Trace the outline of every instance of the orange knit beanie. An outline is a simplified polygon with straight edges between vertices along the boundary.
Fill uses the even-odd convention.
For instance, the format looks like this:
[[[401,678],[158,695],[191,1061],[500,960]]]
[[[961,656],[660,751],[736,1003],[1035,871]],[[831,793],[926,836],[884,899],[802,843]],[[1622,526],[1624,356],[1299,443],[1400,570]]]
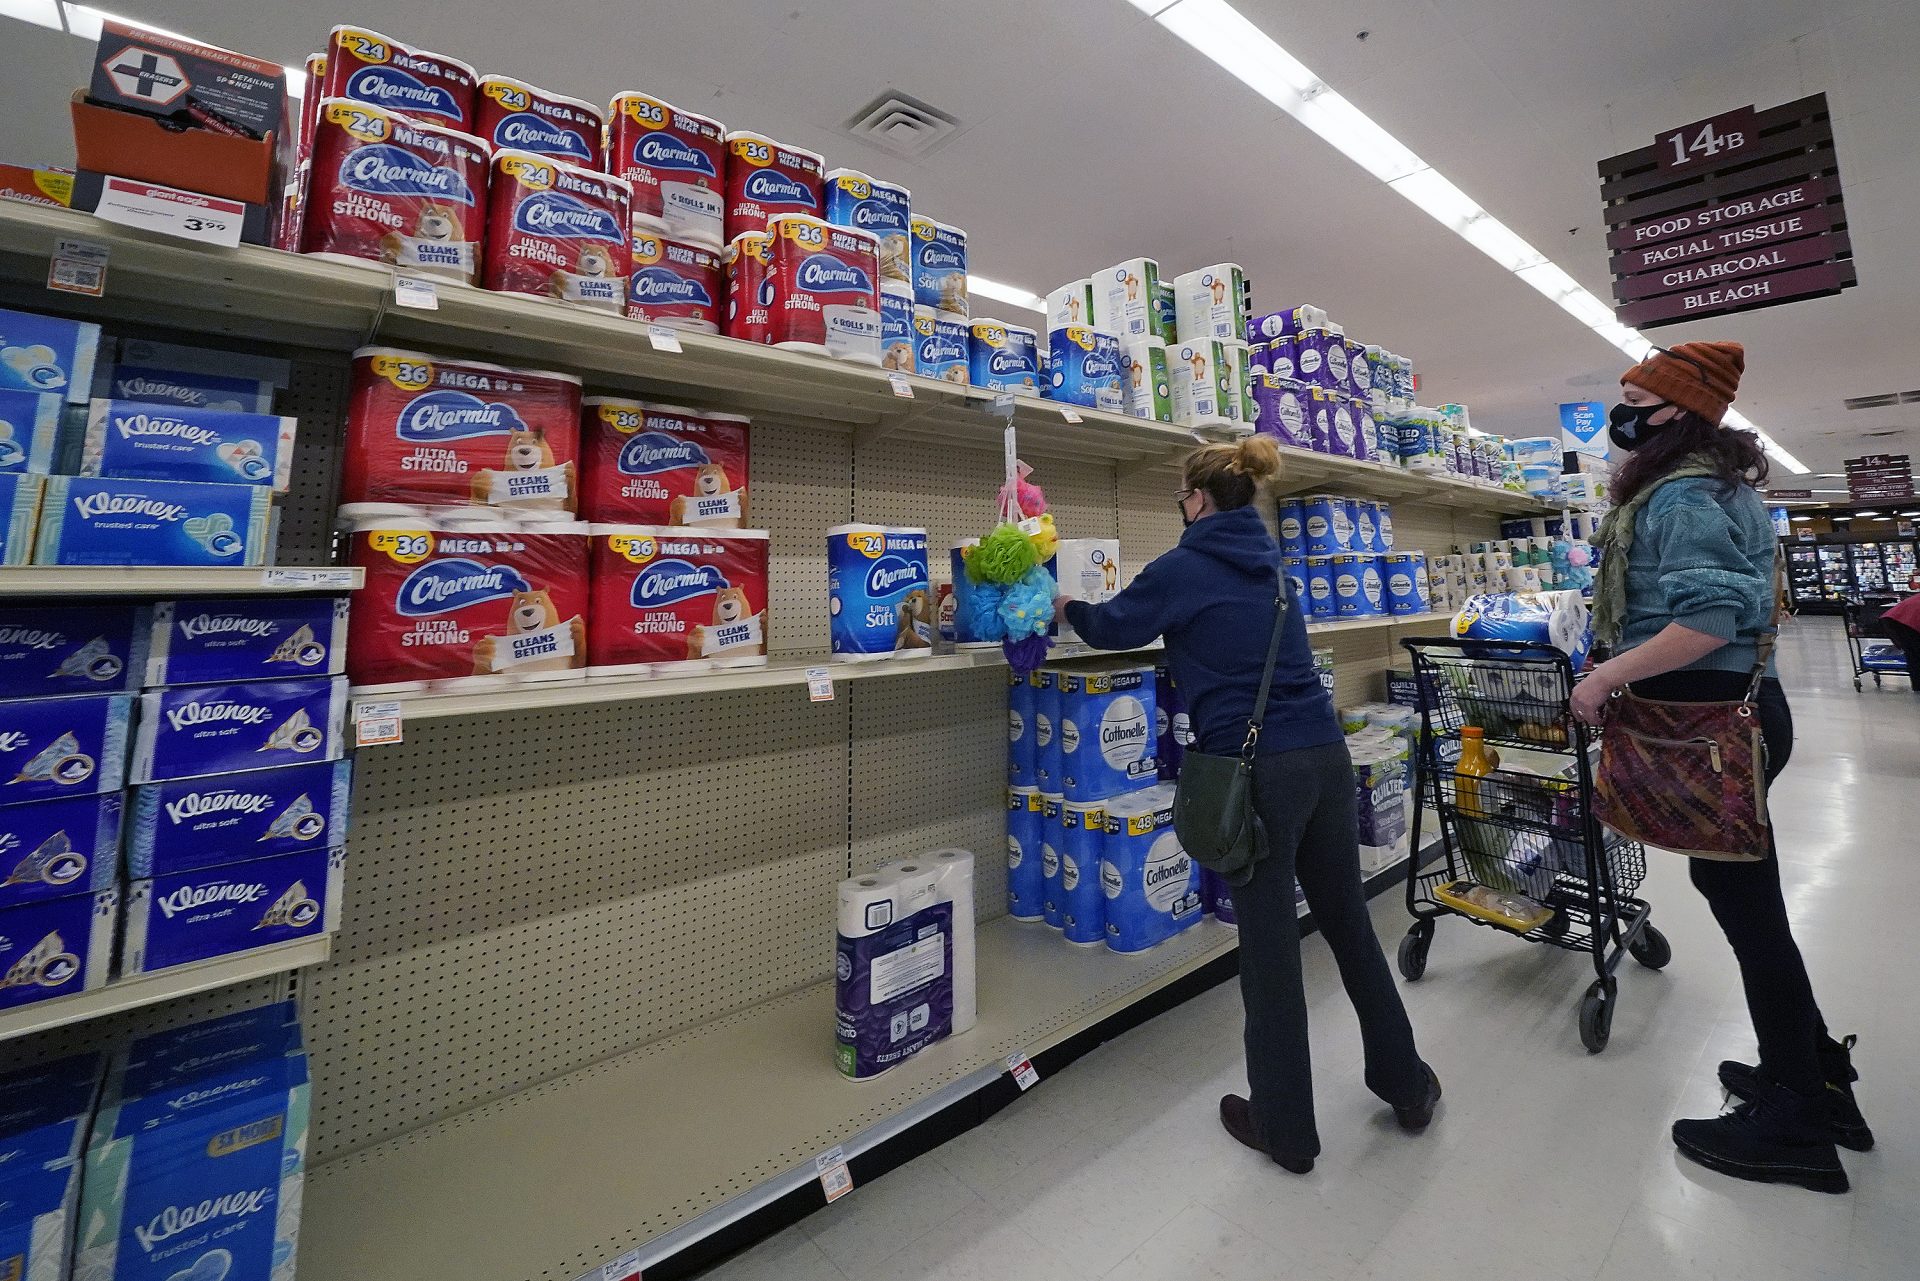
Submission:
[[[1671,403],[1696,412],[1712,424],[1720,423],[1735,395],[1745,364],[1744,347],[1735,341],[1685,342],[1670,349],[1656,349],[1647,359],[1626,372],[1620,381],[1637,385]]]

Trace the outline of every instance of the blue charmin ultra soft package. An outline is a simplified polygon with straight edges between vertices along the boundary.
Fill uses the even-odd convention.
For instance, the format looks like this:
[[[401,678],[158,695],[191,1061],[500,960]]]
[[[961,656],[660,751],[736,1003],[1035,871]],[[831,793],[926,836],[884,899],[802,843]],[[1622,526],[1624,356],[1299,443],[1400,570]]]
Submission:
[[[347,686],[345,677],[325,677],[300,680],[244,682],[150,690],[140,696],[141,713],[130,765],[129,782],[140,783],[333,760],[343,756]]]
[[[0,388],[61,394],[69,403],[83,403],[89,400],[101,332],[99,325],[0,308]]]
[[[304,1054],[242,1062],[143,1097],[130,1097],[111,1080],[86,1153],[75,1276],[134,1281],[291,1281],[294,1272],[309,1126],[310,1086]]]
[[[37,474],[0,472],[0,565],[21,565],[29,562],[34,547],[35,533],[41,508],[46,478]]]
[[[263,485],[56,476],[47,478],[34,554],[35,563],[69,565],[256,566],[267,560],[271,491]]]
[[[115,887],[90,894],[78,894],[31,902],[0,910],[0,1010],[96,988],[105,982],[111,965],[113,936],[119,913],[120,895]]]
[[[50,603],[0,608],[0,699],[139,690],[145,673],[149,626],[147,608],[129,603],[67,605]]]
[[[65,402],[56,394],[0,389],[0,472],[28,472],[45,474],[52,470]]]
[[[346,597],[223,598],[162,602],[154,607],[144,683],[154,686],[331,675],[344,672],[348,602]]]
[[[133,789],[126,849],[128,876],[140,878],[312,848],[340,845],[345,840],[351,791],[351,761],[343,760],[144,784]]]
[[[130,882],[120,971],[127,976],[328,933],[337,925],[343,881],[344,849],[338,847],[292,853]]]
[[[268,381],[190,370],[145,366],[135,363],[116,363],[107,381],[107,392],[112,399],[157,403],[182,408],[261,414],[271,414],[274,385]]]
[[[290,417],[153,404],[140,401],[95,399],[91,403],[77,471],[86,476],[265,486],[284,493],[289,481],[297,422]]]
[[[127,738],[134,697],[128,693],[0,701],[0,805],[117,790],[124,780]]]
[[[78,796],[0,807],[0,907],[106,888],[115,882],[124,793],[116,791],[89,796]]]

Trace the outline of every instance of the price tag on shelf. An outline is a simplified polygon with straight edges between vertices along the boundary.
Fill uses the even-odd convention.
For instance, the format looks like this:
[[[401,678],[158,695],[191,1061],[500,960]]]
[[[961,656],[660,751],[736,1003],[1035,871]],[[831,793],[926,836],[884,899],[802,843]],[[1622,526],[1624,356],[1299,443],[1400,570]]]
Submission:
[[[1083,422],[1082,417],[1072,408],[1063,405],[1059,407],[1062,418],[1068,423],[1073,424],[1077,424]]]
[[[912,387],[901,373],[894,372],[888,374],[888,380],[893,393],[897,397],[907,399],[914,399],[914,392]]]
[[[832,1203],[853,1190],[853,1182],[842,1147],[837,1147],[828,1152],[816,1157],[816,1167],[820,1183],[828,1203]]]
[[[998,416],[1010,417],[1015,409],[1015,394],[1010,392],[1001,392],[996,395],[993,402],[994,411]]]
[[[432,311],[438,309],[437,289],[432,281],[418,277],[396,273],[394,280],[394,301],[397,306],[415,309]]]
[[[403,718],[398,714],[378,716],[356,715],[354,724],[356,748],[396,744],[403,741]]]
[[[59,239],[50,262],[47,289],[95,297],[102,297],[109,252],[107,245],[88,240]]]
[[[678,332],[672,327],[660,324],[649,324],[647,330],[649,341],[654,350],[671,353],[681,353],[683,349]]]
[[[835,697],[830,668],[817,666],[806,669],[805,675],[810,700],[814,702],[831,702]]]
[[[401,704],[397,699],[387,701],[364,701],[355,703],[351,712],[352,719],[356,724],[365,719],[398,718],[403,714]]]
[[[206,244],[239,246],[246,207],[240,202],[116,176],[104,177],[101,195],[93,213],[102,220],[151,231],[155,231]]]
[[[315,568],[269,567],[262,571],[262,585],[271,588],[284,588],[326,590],[330,589],[351,590],[355,578],[351,568]]]
[[[1008,1055],[1005,1061],[1009,1072],[1023,1093],[1039,1082],[1039,1076],[1026,1055],[1019,1053]]]

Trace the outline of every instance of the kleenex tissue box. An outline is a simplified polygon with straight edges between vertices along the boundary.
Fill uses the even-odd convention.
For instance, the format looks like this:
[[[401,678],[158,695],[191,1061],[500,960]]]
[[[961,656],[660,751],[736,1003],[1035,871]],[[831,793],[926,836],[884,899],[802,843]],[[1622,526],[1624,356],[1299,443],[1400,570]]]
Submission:
[[[28,472],[44,474],[51,471],[64,404],[57,394],[0,389],[0,472]]]
[[[57,1281],[68,1276],[68,1263],[82,1167],[79,1161],[71,1159],[20,1166],[0,1179],[0,1263],[1,1275],[33,1281],[46,1278]],[[83,1118],[74,1118],[62,1123],[77,1136],[85,1127]]]
[[[115,882],[124,793],[118,791],[0,807],[0,896],[0,907],[106,888]]]
[[[151,690],[140,696],[140,717],[130,764],[129,781],[139,783],[334,760],[343,756],[347,686],[345,676],[299,680],[247,682]]]
[[[253,1007],[137,1038],[126,1047],[122,1060],[125,1066],[131,1067],[153,1062],[176,1062],[214,1052],[216,1048],[235,1041],[248,1041],[275,1028],[298,1025],[297,1010],[292,1001],[281,1001]]]
[[[0,804],[106,792],[119,788],[124,780],[127,739],[134,696],[127,693],[0,701]]]
[[[271,493],[265,486],[168,481],[56,476],[47,478],[33,560],[38,564],[103,565],[251,566],[266,563]]]
[[[344,672],[348,600],[344,597],[227,598],[163,602],[153,608],[145,682],[151,686],[331,675]]]
[[[89,400],[101,331],[99,325],[37,314],[0,309],[0,387],[26,391],[59,393],[70,403],[83,403]]]
[[[343,883],[344,849],[335,846],[131,881],[129,887],[121,967],[123,975],[142,973],[328,933],[337,925]]]
[[[91,403],[77,471],[84,476],[266,486],[283,493],[289,483],[297,421],[290,417],[155,404],[132,400],[95,399]]]
[[[106,981],[112,958],[112,941],[120,901],[119,890],[110,887],[90,894],[76,894],[0,909],[0,1008],[8,1008],[97,988]]]
[[[37,473],[0,472],[0,565],[21,565],[30,562],[46,479]]]
[[[0,698],[24,698],[140,689],[146,669],[149,623],[147,608],[129,603],[72,605],[44,602],[0,608]]]
[[[310,1113],[309,1078],[304,1054],[249,1062],[180,1082],[170,1089],[132,1098],[110,1081],[86,1154],[75,1275],[129,1281],[262,1281],[294,1275]]]
[[[268,381],[194,370],[170,368],[128,361],[123,347],[122,361],[114,365],[106,385],[110,398],[164,404],[180,408],[267,414],[271,412],[274,385]]]
[[[351,762],[344,760],[144,784],[133,789],[126,847],[128,876],[141,878],[306,849],[341,845],[345,840],[351,791]],[[4,811],[0,811],[0,831],[4,831]]]

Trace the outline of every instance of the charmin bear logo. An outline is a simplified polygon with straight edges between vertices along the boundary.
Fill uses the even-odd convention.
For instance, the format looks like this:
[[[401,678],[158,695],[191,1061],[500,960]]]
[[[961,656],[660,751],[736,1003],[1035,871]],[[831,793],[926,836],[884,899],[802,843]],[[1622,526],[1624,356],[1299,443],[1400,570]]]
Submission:
[[[531,112],[522,112],[503,117],[494,128],[493,142],[496,147],[524,149],[547,155],[558,155],[587,162],[595,159],[594,153],[579,132],[556,125]]]
[[[385,107],[408,114],[439,117],[458,125],[463,119],[458,102],[446,88],[427,84],[409,73],[391,65],[375,65],[361,68],[349,78],[343,96]]]
[[[514,408],[504,403],[485,401],[468,393],[448,390],[436,390],[414,398],[396,420],[396,434],[402,441],[433,444],[479,436],[506,434],[531,430]]]
[[[531,591],[531,586],[519,572],[509,567],[488,565],[465,557],[423,564],[407,576],[398,589],[396,607],[400,616],[416,618],[456,611],[481,603]]]
[[[634,271],[630,279],[629,296],[636,304],[714,306],[714,301],[704,284],[697,280],[681,276],[670,268],[661,266],[648,266]]]
[[[705,465],[711,462],[711,458],[701,446],[688,438],[661,432],[642,432],[631,437],[622,445],[617,461],[618,471],[628,475],[647,475]]]
[[[591,206],[573,196],[557,191],[535,192],[522,200],[515,209],[512,224],[515,230],[522,233],[553,239],[602,241],[617,244],[624,240],[625,230],[611,213]]]
[[[723,574],[710,566],[700,566],[680,558],[670,558],[657,561],[645,567],[634,579],[631,590],[631,603],[637,607],[655,607],[674,604],[705,595],[716,593],[731,586]]]
[[[718,173],[712,160],[706,153],[665,132],[650,132],[637,142],[633,150],[633,157],[636,163],[663,170],[696,174],[717,179]]]
[[[771,169],[759,169],[748,177],[742,190],[745,199],[768,204],[802,206],[807,209],[817,208],[818,202],[810,186],[785,173]]]
[[[437,166],[431,161],[392,143],[379,143],[356,148],[342,159],[339,180],[344,187],[371,195],[413,198],[440,198],[464,205],[475,205],[474,191],[456,170]]]

